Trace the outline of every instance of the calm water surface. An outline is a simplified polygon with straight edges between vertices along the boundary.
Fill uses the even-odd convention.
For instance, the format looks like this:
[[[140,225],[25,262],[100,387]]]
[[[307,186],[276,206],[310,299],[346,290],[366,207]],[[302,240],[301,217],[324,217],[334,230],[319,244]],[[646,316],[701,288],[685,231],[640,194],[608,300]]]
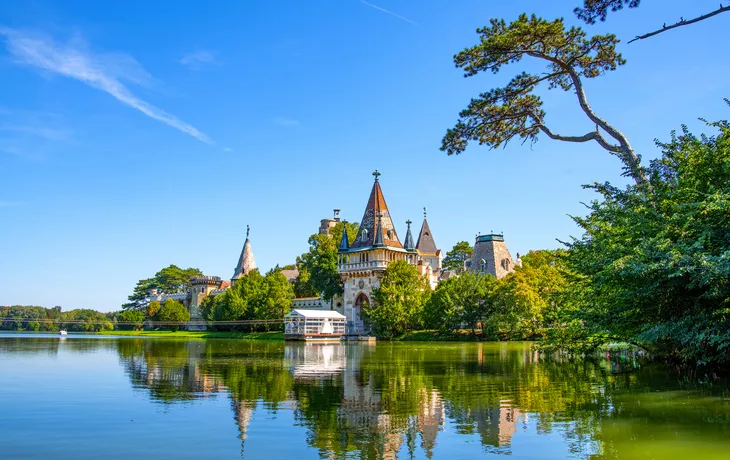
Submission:
[[[721,384],[698,385],[659,366],[641,366],[628,359],[611,362],[606,359],[577,363],[539,359],[528,344],[313,344],[220,340],[28,336],[0,335],[0,459],[206,459],[445,458],[595,459],[730,459],[730,392]]]

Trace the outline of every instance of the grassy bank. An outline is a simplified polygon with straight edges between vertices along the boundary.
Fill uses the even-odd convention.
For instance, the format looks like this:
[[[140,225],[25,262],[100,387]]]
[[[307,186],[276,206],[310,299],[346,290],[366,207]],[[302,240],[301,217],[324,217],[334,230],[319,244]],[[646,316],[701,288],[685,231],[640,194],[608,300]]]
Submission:
[[[168,331],[106,331],[97,333],[97,335],[120,336],[138,336],[158,338],[179,338],[183,339],[196,338],[206,339],[211,338],[239,339],[254,340],[283,340],[283,333],[279,331],[269,332],[255,332],[253,333],[239,332],[201,331]]]

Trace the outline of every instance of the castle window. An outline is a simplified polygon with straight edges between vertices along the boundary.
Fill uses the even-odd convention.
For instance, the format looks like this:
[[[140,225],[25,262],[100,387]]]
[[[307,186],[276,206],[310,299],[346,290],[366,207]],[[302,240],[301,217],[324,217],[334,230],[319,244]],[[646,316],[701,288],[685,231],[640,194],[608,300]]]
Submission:
[[[510,261],[506,258],[502,260],[502,265],[503,269],[509,271],[510,269]]]

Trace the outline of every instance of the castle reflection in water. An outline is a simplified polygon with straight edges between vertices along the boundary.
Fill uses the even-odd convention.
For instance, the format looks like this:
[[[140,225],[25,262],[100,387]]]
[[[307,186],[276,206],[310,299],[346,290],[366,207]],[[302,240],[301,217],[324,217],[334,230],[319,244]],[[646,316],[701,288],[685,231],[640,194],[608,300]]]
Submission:
[[[464,395],[446,398],[434,383],[452,386],[464,377],[464,372],[475,377],[474,366],[484,366],[484,355],[481,345],[469,348],[476,353],[462,362],[465,368],[440,369],[444,362],[430,363],[428,353],[413,356],[413,349],[372,344],[276,343],[269,344],[232,342],[223,340],[185,341],[124,340],[119,342],[120,358],[136,389],[149,393],[152,400],[166,405],[203,398],[228,397],[238,429],[242,454],[257,409],[292,411],[297,425],[307,427],[307,443],[318,450],[323,458],[335,458],[347,453],[356,454],[363,458],[393,458],[405,449],[411,453],[420,448],[427,458],[431,458],[439,436],[446,426],[447,413],[455,429],[478,436],[485,449],[508,452],[512,437],[529,418],[509,401],[496,394]],[[536,358],[526,347],[522,358],[531,361]],[[468,395],[469,401],[458,401]]]

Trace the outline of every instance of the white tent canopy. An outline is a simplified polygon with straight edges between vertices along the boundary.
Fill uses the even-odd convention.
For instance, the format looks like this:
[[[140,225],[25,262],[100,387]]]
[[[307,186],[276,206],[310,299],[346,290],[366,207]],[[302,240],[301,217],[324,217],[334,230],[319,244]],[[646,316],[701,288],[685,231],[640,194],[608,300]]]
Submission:
[[[309,337],[313,338],[318,337],[322,338],[326,337],[341,336],[345,334],[346,317],[338,312],[329,310],[304,310],[296,309],[285,315],[284,319],[285,331],[285,337],[289,336],[293,338],[297,336],[304,338]]]
[[[285,315],[285,318],[299,317],[302,318],[327,318],[342,319],[346,319],[346,317],[340,313],[336,311],[330,310],[308,310],[296,309]]]

